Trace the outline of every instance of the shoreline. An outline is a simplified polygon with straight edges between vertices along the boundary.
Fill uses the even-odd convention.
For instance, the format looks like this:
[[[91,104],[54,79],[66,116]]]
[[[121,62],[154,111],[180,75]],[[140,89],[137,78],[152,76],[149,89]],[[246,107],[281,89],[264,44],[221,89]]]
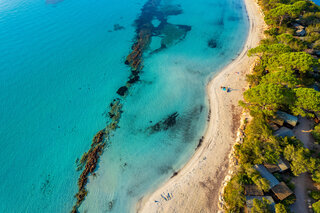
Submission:
[[[244,0],[249,21],[249,32],[246,41],[240,54],[217,74],[207,85],[206,90],[209,101],[209,107],[210,119],[201,146],[197,148],[194,154],[182,169],[177,172],[171,177],[161,186],[152,193],[143,197],[138,203],[136,207],[136,212],[175,212],[179,209],[179,212],[218,212],[219,193],[223,182],[228,172],[230,152],[236,140],[238,128],[240,125],[240,117],[242,113],[242,109],[238,106],[238,101],[242,99],[242,95],[247,85],[245,77],[250,71],[255,59],[247,57],[247,51],[252,48],[258,45],[263,36],[265,25],[261,11],[255,0]],[[171,193],[174,197],[167,201],[160,198],[163,193]],[[221,90],[220,86],[226,86],[235,89],[229,93]]]

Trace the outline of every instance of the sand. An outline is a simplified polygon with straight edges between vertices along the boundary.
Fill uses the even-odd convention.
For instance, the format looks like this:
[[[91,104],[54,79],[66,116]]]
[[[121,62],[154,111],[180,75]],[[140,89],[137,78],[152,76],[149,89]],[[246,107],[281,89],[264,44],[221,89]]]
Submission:
[[[232,147],[235,142],[237,132],[240,122],[240,117],[242,110],[238,105],[239,100],[243,98],[243,92],[247,86],[245,79],[246,74],[249,73],[256,58],[249,58],[246,53],[249,49],[257,46],[263,37],[263,32],[266,28],[261,11],[255,0],[244,0],[246,4],[248,16],[250,21],[250,28],[247,40],[243,50],[235,60],[234,60],[217,75],[210,82],[207,87],[207,93],[209,98],[210,108],[210,121],[202,144],[187,164],[180,170],[178,174],[170,179],[153,193],[144,197],[137,205],[137,212],[145,213],[166,212],[196,213],[215,212],[219,211],[218,204],[219,192],[222,182],[227,174],[229,161],[228,158]],[[167,201],[161,198],[161,194],[167,194],[172,193],[173,198]],[[220,89],[221,86],[226,86],[235,89],[228,93]]]

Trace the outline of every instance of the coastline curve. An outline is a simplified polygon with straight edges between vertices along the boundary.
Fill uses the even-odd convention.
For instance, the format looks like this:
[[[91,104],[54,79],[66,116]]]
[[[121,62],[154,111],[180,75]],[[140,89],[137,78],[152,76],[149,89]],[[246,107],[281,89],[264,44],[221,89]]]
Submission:
[[[154,192],[143,197],[136,206],[136,211],[141,213],[146,212],[181,212],[207,212],[218,211],[219,192],[223,181],[228,172],[229,163],[228,156],[230,155],[231,149],[236,140],[237,131],[240,124],[240,116],[242,111],[237,102],[242,99],[242,95],[244,90],[247,85],[245,78],[256,58],[250,58],[246,55],[248,50],[258,45],[263,36],[266,26],[264,22],[263,15],[256,1],[257,0],[244,0],[249,20],[249,31],[247,39],[241,52],[238,57],[220,71],[207,85],[206,90],[209,101],[209,111],[210,119],[201,145],[195,152],[191,158],[179,172],[174,175]],[[167,202],[156,202],[163,192],[172,194],[172,199]],[[226,94],[220,88],[221,84],[236,89],[236,90]]]

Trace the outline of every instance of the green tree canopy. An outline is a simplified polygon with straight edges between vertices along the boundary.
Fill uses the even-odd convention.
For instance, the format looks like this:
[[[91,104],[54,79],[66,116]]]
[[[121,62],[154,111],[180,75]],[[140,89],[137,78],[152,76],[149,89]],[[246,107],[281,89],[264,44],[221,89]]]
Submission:
[[[311,88],[298,88],[294,90],[296,95],[296,99],[294,105],[291,106],[291,110],[294,114],[295,115],[299,115],[303,116],[314,117],[314,113],[320,113],[320,92],[317,91]]]
[[[320,23],[320,12],[308,12],[304,14],[303,15],[302,20],[301,20],[304,25],[307,25]]]
[[[320,200],[318,201],[317,202],[312,204],[312,206],[314,213],[320,213]]]
[[[249,50],[248,55],[249,56],[259,56],[266,55],[271,56],[280,54],[290,52],[292,51],[290,47],[284,44],[274,44],[268,45],[262,44],[255,48]]]
[[[314,158],[310,157],[310,152],[308,149],[301,147],[296,148],[292,145],[288,145],[284,150],[284,158],[291,162],[291,169],[294,175],[297,176],[302,173],[308,172],[312,172],[311,173],[315,170],[316,166],[316,161]]]
[[[316,143],[319,144],[320,144],[320,124],[318,124],[318,126],[317,124],[312,132],[311,132],[313,137],[314,137]]]
[[[316,169],[312,175],[312,180],[318,183],[320,183],[320,170],[318,167],[317,171]]]
[[[292,35],[288,33],[284,33],[280,35],[279,35],[276,37],[278,42],[279,42],[290,47],[292,49],[298,51],[302,51],[306,49],[307,49],[307,45],[301,40],[296,38]]]
[[[266,192],[269,191],[270,187],[270,184],[268,180],[262,177],[260,173],[252,167],[252,164],[245,164],[244,167],[246,173],[249,179],[250,178],[254,184],[258,186],[259,189]]]
[[[276,137],[272,135],[272,131],[269,127],[264,118],[260,117],[255,117],[248,125],[245,131],[246,136],[241,146],[236,146],[236,153],[239,160],[242,163],[260,164],[265,163],[277,163],[280,156],[281,148],[278,141]]]
[[[293,71],[275,71],[277,72],[272,72],[262,77],[261,83],[264,84],[269,83],[276,84],[282,86],[286,86],[290,88],[294,88],[298,86],[301,82],[296,76]]]
[[[319,200],[320,198],[320,191],[318,190],[314,190],[312,191],[311,191],[310,195],[312,199],[317,200]]]
[[[251,210],[252,213],[272,213],[271,208],[271,202],[265,198],[262,198],[262,201],[257,199],[253,199],[253,206]]]
[[[288,212],[285,206],[286,205],[284,205],[280,203],[279,203],[275,205],[275,213],[287,213]]]
[[[303,143],[295,137],[283,137],[285,138],[281,138],[280,141],[280,145],[283,147],[285,147],[289,145],[290,144],[294,146],[295,147],[303,147]]]
[[[281,26],[283,23],[287,23],[293,19],[296,19],[300,15],[302,11],[306,9],[307,5],[306,1],[298,1],[291,5],[284,4],[280,4],[275,8],[272,9],[266,14],[265,19],[266,23],[270,25],[277,25]]]
[[[306,29],[306,32],[309,34],[313,32],[316,32],[320,33],[320,23],[318,23],[316,24],[309,25]]]
[[[239,176],[236,175],[230,180],[224,190],[223,198],[224,198],[228,212],[239,212],[240,208],[244,207],[245,203],[244,188],[240,182],[239,180]]]
[[[276,84],[270,83],[264,83],[247,90],[244,94],[244,98],[247,103],[241,102],[241,105],[246,107],[250,109],[253,113],[257,112],[261,112],[267,115],[272,115],[281,107],[286,105],[290,105],[293,101],[294,97],[292,91],[288,89]]]
[[[271,71],[287,70],[290,71],[297,71],[302,74],[303,74],[307,72],[313,72],[314,68],[319,65],[319,62],[310,55],[304,52],[289,52],[291,53],[286,53],[279,55],[271,57],[268,62],[267,69]]]

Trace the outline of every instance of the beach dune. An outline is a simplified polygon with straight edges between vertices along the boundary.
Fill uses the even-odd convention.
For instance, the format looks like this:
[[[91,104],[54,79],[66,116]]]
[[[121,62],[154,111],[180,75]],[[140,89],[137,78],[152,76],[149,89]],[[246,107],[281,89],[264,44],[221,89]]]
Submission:
[[[238,105],[238,101],[242,99],[243,92],[247,85],[245,77],[253,65],[255,58],[250,58],[246,55],[248,50],[258,45],[263,36],[265,25],[262,14],[255,0],[244,0],[250,22],[250,27],[248,37],[244,48],[239,56],[220,72],[207,86],[207,93],[209,98],[210,108],[210,119],[204,139],[202,144],[190,160],[179,172],[179,173],[170,179],[154,192],[142,198],[137,205],[137,212],[145,213],[164,212],[204,212],[219,212],[218,204],[219,192],[223,180],[227,173],[228,167],[228,157],[235,140],[240,121],[241,109]],[[168,193],[173,194],[167,202],[160,196]],[[224,86],[235,89],[228,93],[220,88]]]

